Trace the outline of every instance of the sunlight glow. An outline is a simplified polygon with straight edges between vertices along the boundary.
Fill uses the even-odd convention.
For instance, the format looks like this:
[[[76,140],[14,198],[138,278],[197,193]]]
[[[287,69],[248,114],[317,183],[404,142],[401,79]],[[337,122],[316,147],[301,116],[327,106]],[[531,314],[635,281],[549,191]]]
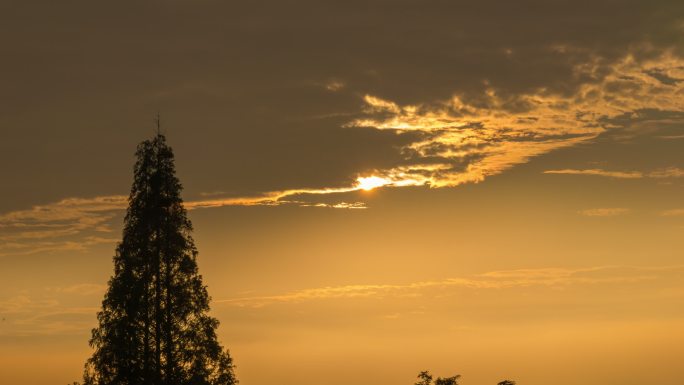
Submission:
[[[369,177],[361,177],[357,178],[357,187],[365,191],[369,191],[375,188],[391,184],[391,181],[387,179],[375,176],[371,176]]]

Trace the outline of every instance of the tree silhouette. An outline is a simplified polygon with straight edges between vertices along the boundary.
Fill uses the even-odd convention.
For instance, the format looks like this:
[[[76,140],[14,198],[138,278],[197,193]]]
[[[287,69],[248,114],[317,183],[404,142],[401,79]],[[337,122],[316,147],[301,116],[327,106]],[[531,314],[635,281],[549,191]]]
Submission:
[[[154,138],[142,142],[137,148],[134,175],[124,227],[122,241],[118,244],[114,258],[114,270],[98,316],[98,326],[93,330],[90,344],[95,351],[85,364],[84,385],[228,385],[236,384],[231,356],[218,344],[216,333],[218,321],[208,315],[210,297],[199,273],[196,261],[197,251],[191,236],[192,226],[187,216],[180,194],[182,187],[175,174],[174,156],[163,135],[158,132]]]
[[[420,379],[413,385],[458,385],[458,381],[461,377],[460,375],[456,375],[451,377],[443,378],[438,377],[433,383],[433,376],[427,371],[421,371],[416,378]],[[496,385],[516,385],[516,382],[511,380],[503,380]]]
[[[462,376],[458,375],[456,375],[451,377],[443,378],[438,377],[434,382],[435,385],[458,385],[458,379]]]
[[[432,381],[433,377],[428,371],[421,371],[417,377],[419,380],[413,385],[430,385]]]
[[[434,385],[458,385],[458,381],[461,376],[456,374],[455,376],[444,378],[439,377],[434,381]],[[433,384],[432,379],[433,381],[433,376],[427,371],[421,371],[417,377],[420,380],[413,385],[429,385]]]

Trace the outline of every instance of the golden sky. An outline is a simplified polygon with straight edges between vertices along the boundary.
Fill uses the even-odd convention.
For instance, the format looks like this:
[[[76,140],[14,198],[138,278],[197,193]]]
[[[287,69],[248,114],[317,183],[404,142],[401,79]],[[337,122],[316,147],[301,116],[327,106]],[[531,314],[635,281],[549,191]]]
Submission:
[[[684,334],[684,4],[680,1],[449,1],[435,0],[259,1],[241,2],[165,0],[110,3],[3,0],[0,4],[0,181],[0,384],[44,385],[78,380],[89,352],[88,340],[112,267],[111,258],[120,236],[137,143],[153,135],[152,117],[160,111],[164,131],[173,150],[199,252],[199,266],[209,290],[222,344],[230,348],[241,384],[347,385],[351,383],[412,384],[421,369],[442,377],[461,373],[464,385],[492,385],[508,377],[523,385],[681,384]]]

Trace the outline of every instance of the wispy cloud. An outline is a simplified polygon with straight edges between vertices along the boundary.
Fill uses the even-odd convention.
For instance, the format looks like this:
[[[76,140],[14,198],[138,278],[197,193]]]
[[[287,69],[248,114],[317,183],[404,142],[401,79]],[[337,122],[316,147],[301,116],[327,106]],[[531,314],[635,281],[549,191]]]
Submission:
[[[556,174],[579,175],[590,175],[607,177],[623,179],[634,179],[643,178],[644,174],[642,172],[634,171],[611,171],[600,169],[562,169],[558,170],[547,170],[542,173],[547,174]]]
[[[48,237],[52,234],[59,236],[76,233],[84,229],[96,228],[101,225],[105,225],[106,221],[112,217],[114,212],[126,207],[127,200],[125,196],[104,196],[92,198],[71,198],[45,205],[36,205],[29,209],[14,211],[0,215],[0,229],[7,230],[18,229],[23,231],[18,236],[8,235],[3,236],[3,240],[42,238]]]
[[[680,135],[661,135],[657,138],[669,140],[684,139],[684,134]]]
[[[671,167],[667,168],[661,169],[649,173],[648,176],[652,178],[680,178],[684,177],[684,169],[679,168],[675,167]]]
[[[81,238],[76,237],[76,240],[71,240],[56,238],[49,241],[35,241],[19,243],[7,243],[0,247],[0,257],[13,256],[20,256],[31,255],[45,252],[68,251],[86,251],[92,246],[100,244],[113,244],[118,240],[113,238],[107,238],[86,236]]]
[[[107,286],[103,284],[83,283],[62,287],[49,288],[49,290],[60,293],[76,294],[81,295],[89,295],[100,294],[104,293],[107,287]]]
[[[35,206],[25,210],[17,210],[0,215],[0,257],[10,255],[28,255],[42,252],[72,250],[84,250],[91,245],[114,242],[112,238],[102,236],[102,234],[111,232],[110,222],[126,205],[126,196],[104,196],[92,198],[71,198],[48,204]]]
[[[345,209],[358,209],[366,207],[363,202],[349,202],[349,198],[335,202],[316,198],[379,188],[412,186],[447,187],[479,182],[542,154],[592,140],[607,130],[626,127],[630,121],[662,119],[675,120],[684,117],[684,82],[671,80],[684,78],[684,60],[665,51],[646,60],[638,60],[630,54],[610,65],[593,61],[577,64],[575,70],[576,79],[591,79],[577,86],[574,93],[560,95],[541,88],[526,93],[513,95],[499,91],[495,84],[488,83],[483,95],[459,93],[457,89],[450,99],[405,105],[370,94],[363,96],[364,107],[361,114],[347,123],[347,127],[365,127],[377,130],[416,134],[413,142],[402,146],[403,161],[391,167],[360,170],[354,175],[347,176],[353,181],[330,186],[263,191],[241,197],[227,196],[219,191],[201,195],[202,199],[185,202],[188,209],[234,206],[268,206],[291,205]],[[112,219],[127,206],[127,197],[118,195],[90,198],[73,198],[0,215],[0,256],[28,254],[53,250],[79,250],[99,243],[114,242],[112,238],[101,236],[111,231]],[[546,174],[594,175],[622,179],[655,178],[682,178],[684,170],[675,167],[648,172],[589,169],[546,170]],[[326,86],[338,92],[344,83],[331,81]]]
[[[310,206],[311,202],[304,202],[291,198],[304,195],[316,195],[339,194],[352,192],[366,189],[364,183],[364,177],[359,177],[355,183],[349,186],[316,188],[293,189],[268,192],[255,196],[237,197],[196,200],[185,202],[185,206],[190,210],[200,208],[207,208],[229,206],[253,206],[293,204],[304,206]],[[336,205],[340,207],[354,206],[341,202],[338,204],[326,205],[325,207],[333,207]],[[346,207],[350,209],[356,207]],[[389,181],[387,185],[392,184]]]
[[[5,299],[0,299],[0,315],[2,322],[0,329],[0,337],[9,336],[61,335],[67,333],[82,333],[92,327],[98,307],[94,306],[70,305],[64,304],[69,295],[82,295],[79,291],[87,286],[74,285],[72,292],[67,288],[53,288],[39,294],[22,293]],[[89,294],[97,294],[101,293],[90,292]]]
[[[598,169],[569,169],[547,170],[542,173],[547,174],[583,175],[597,176],[621,179],[629,179],[652,178],[660,179],[669,178],[679,178],[684,177],[684,169],[676,167],[669,167],[648,172],[636,171],[622,171]]]
[[[621,215],[628,213],[631,210],[627,208],[596,208],[583,210],[577,212],[581,215],[591,217],[609,217]]]
[[[21,291],[9,297],[0,297],[0,337],[7,336],[23,336],[50,335],[70,333],[84,333],[94,326],[95,316],[99,309],[97,305],[106,289],[106,285],[90,283],[78,283],[66,286],[46,287],[29,291]]]
[[[344,88],[345,84],[342,82],[338,80],[331,80],[325,84],[325,88],[329,91],[335,92],[340,90]]]
[[[422,301],[441,298],[466,290],[495,291],[526,289],[556,290],[595,285],[623,285],[658,282],[676,279],[684,272],[684,265],[666,266],[601,266],[581,268],[536,268],[492,271],[469,276],[395,284],[359,284],[310,288],[269,295],[231,298],[212,301],[217,306],[232,306],[244,308],[261,308],[274,305],[288,305],[317,301],[368,299],[379,300],[398,298],[418,298]],[[0,298],[0,338],[6,336],[36,336],[87,332],[93,326],[101,295],[107,289],[103,284],[79,283],[60,287],[48,287],[30,292],[24,291],[8,297]],[[396,317],[390,313],[389,318]]]
[[[422,296],[433,290],[437,290],[436,295],[449,289],[459,288],[468,289],[489,289],[493,290],[539,286],[544,287],[566,287],[572,285],[633,282],[656,279],[666,272],[684,271],[684,266],[647,267],[621,266],[604,266],[574,269],[556,268],[526,269],[494,271],[469,277],[422,281],[404,284],[366,284],[320,287],[293,291],[282,294],[224,299],[213,301],[220,304],[243,307],[262,307],[268,305],[282,303],[299,303],[307,301],[339,299],[369,298],[380,299],[389,297]]]
[[[574,94],[567,96],[551,93],[542,88],[531,93],[510,96],[499,94],[495,85],[490,85],[484,95],[477,96],[456,94],[449,100],[417,105],[403,105],[371,95],[364,96],[366,115],[349,123],[349,127],[368,127],[399,132],[413,131],[422,133],[422,139],[405,147],[406,164],[399,167],[376,171],[375,175],[407,185],[428,185],[432,187],[455,186],[464,183],[479,182],[539,155],[561,148],[592,140],[608,129],[623,127],[632,120],[659,119],[658,114],[644,114],[640,111],[669,111],[661,119],[679,119],[684,107],[684,89],[680,81],[663,82],[664,76],[670,79],[680,79],[684,63],[677,57],[666,53],[652,60],[640,62],[629,55],[614,64],[607,75],[598,76],[599,63],[581,63],[574,68],[578,75],[595,80],[579,86]],[[597,175],[619,178],[640,178],[645,176],[639,171],[572,170],[549,170],[549,173]]]
[[[34,206],[28,209],[13,211],[0,215],[0,257],[28,255],[47,252],[70,251],[83,251],[94,245],[115,243],[120,239],[111,236],[113,219],[122,214],[128,203],[128,197],[121,195],[90,198],[71,198],[48,204]],[[364,178],[360,178],[356,183],[348,187],[311,189],[296,189],[272,192],[253,197],[216,198],[193,200],[184,203],[188,210],[229,206],[266,206],[289,205],[341,209],[363,209],[367,206],[362,202],[351,202],[315,203],[294,198],[304,195],[318,195],[353,192],[370,188],[364,182]],[[392,181],[388,181],[382,185],[390,185]]]
[[[682,209],[674,209],[666,210],[661,212],[661,216],[669,217],[680,216],[684,216],[684,208],[680,208]]]
[[[338,203],[331,204],[325,203],[319,203],[311,204],[303,203],[302,206],[305,207],[323,207],[341,209],[366,209],[367,207],[365,203],[361,202],[342,202]]]

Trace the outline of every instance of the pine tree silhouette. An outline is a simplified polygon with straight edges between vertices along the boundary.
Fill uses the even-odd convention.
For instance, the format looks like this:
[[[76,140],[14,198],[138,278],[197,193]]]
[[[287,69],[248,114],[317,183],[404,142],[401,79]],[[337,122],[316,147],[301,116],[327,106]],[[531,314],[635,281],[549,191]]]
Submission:
[[[217,320],[208,315],[210,297],[199,273],[196,262],[197,250],[191,237],[192,225],[186,214],[180,194],[182,187],[175,174],[174,156],[163,135],[158,131],[154,138],[143,142],[137,148],[133,183],[124,225],[122,241],[118,244],[114,258],[114,270],[98,316],[98,327],[93,329],[90,344],[95,351],[85,364],[84,385],[231,385],[237,383],[230,354],[220,346],[216,336]]]

